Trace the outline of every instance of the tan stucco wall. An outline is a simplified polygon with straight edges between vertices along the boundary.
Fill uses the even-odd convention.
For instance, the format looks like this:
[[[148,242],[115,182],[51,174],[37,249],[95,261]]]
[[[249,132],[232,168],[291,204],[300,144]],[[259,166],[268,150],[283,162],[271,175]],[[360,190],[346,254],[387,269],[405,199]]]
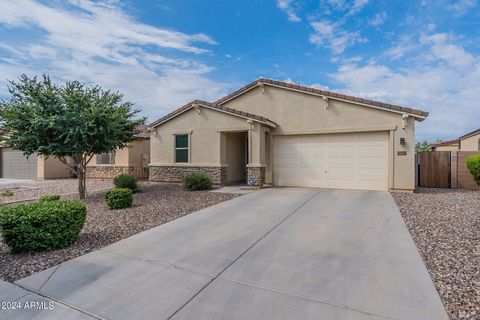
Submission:
[[[150,138],[150,165],[170,165],[174,164],[174,135],[187,133],[191,134],[190,141],[190,162],[186,164],[182,163],[176,165],[195,166],[202,166],[226,164],[226,151],[222,156],[220,153],[220,145],[226,143],[225,135],[220,132],[225,131],[244,131],[250,129],[246,120],[216,111],[210,110],[206,108],[200,108],[199,115],[196,110],[189,110],[156,128],[156,135],[152,134]]]
[[[141,168],[145,165],[148,166],[150,150],[150,144],[149,139],[143,139],[141,140],[137,140],[131,143],[128,148],[129,150],[129,165],[132,166]]]
[[[68,178],[67,166],[57,159],[53,157],[45,158],[39,156],[37,159],[37,179],[41,180],[45,179],[60,178]]]
[[[478,142],[480,138],[480,132],[479,134],[472,136],[463,140],[461,140],[461,145],[460,150],[463,151],[480,151],[478,147]]]
[[[115,164],[97,164],[97,163],[96,159],[97,155],[94,155],[90,162],[87,164],[87,168],[89,166],[128,166],[129,164],[129,149],[127,148],[122,148],[124,149],[119,149],[115,151]]]
[[[414,190],[414,176],[415,120],[410,116],[407,121],[407,125],[404,130],[401,114],[329,99],[329,108],[325,110],[323,98],[307,94],[268,86],[264,86],[264,93],[261,88],[256,88],[224,104],[225,106],[263,116],[277,123],[278,127],[271,130],[271,135],[287,134],[353,132],[386,130],[390,133],[389,178],[389,186],[393,189]],[[264,163],[264,155],[252,153],[254,162]],[[400,137],[406,138],[406,146],[400,145]],[[408,155],[396,155],[400,151],[406,151]]]
[[[437,146],[433,148],[434,150],[432,151],[458,151],[459,149],[457,144],[453,145],[449,145],[441,146]]]

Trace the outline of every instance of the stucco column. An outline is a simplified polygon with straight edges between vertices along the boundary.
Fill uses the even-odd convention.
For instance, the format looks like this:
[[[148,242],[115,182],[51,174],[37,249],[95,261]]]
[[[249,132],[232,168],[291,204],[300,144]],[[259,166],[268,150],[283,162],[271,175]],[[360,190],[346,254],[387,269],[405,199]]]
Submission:
[[[256,123],[251,123],[250,128],[248,134],[249,158],[249,162],[247,165],[247,176],[248,174],[247,182],[252,185],[257,186],[262,186],[265,181],[265,132],[263,129],[261,124],[254,122]]]

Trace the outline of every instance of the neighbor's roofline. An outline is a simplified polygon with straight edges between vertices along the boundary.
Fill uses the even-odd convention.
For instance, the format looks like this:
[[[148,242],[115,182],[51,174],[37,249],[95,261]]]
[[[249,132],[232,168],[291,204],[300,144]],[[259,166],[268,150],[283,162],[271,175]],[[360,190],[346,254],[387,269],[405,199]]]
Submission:
[[[265,85],[294,91],[317,96],[326,97],[333,100],[336,100],[345,102],[392,112],[400,114],[407,114],[416,118],[417,120],[422,121],[427,118],[429,113],[418,109],[408,108],[381,102],[342,94],[298,85],[269,79],[261,78],[214,102],[215,104],[221,105],[236,98],[241,95],[251,90],[260,86]]]
[[[278,127],[276,123],[264,117],[249,113],[226,107],[218,105],[205,101],[195,100],[175,110],[169,114],[153,122],[149,126],[149,128],[153,128],[158,126],[182,114],[187,111],[191,110],[195,106],[203,107],[212,110],[228,114],[234,116],[264,124],[270,127],[274,128]]]
[[[444,146],[448,145],[457,144],[457,146],[460,142],[460,140],[458,139],[451,139],[453,140],[441,141],[429,144],[429,146],[433,147]]]
[[[458,139],[461,140],[465,139],[480,133],[480,128],[479,128],[464,135],[459,137]]]

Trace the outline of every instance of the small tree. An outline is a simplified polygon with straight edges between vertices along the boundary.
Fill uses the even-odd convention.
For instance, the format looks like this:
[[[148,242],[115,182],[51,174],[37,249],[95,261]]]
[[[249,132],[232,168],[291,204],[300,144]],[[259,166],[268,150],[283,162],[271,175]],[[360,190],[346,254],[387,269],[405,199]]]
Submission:
[[[416,142],[415,148],[416,152],[431,152],[432,150],[428,142],[426,141]]]
[[[134,109],[132,102],[122,102],[123,95],[117,92],[106,91],[98,86],[87,86],[77,81],[68,82],[63,86],[57,86],[52,83],[48,76],[44,75],[40,81],[35,77],[31,79],[22,74],[18,82],[11,81],[9,86],[10,100],[0,102],[0,129],[3,135],[2,139],[5,146],[22,151],[26,157],[35,154],[46,157],[55,157],[71,168],[76,174],[78,178],[78,188],[81,200],[86,197],[86,166],[94,155],[113,151],[119,148],[123,148],[134,139],[138,126],[144,123],[144,118],[134,119],[140,110]]]

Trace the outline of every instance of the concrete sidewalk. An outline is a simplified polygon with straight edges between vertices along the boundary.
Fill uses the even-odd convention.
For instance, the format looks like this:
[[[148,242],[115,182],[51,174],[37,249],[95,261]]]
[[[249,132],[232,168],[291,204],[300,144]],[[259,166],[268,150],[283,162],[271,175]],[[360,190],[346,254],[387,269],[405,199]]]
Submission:
[[[73,307],[84,316],[105,319],[396,319],[448,319],[444,308],[394,202],[388,193],[378,192],[283,188],[271,188],[248,194],[181,218],[21,280],[17,284],[62,304],[62,308]],[[49,319],[66,319],[49,310],[37,311]]]

